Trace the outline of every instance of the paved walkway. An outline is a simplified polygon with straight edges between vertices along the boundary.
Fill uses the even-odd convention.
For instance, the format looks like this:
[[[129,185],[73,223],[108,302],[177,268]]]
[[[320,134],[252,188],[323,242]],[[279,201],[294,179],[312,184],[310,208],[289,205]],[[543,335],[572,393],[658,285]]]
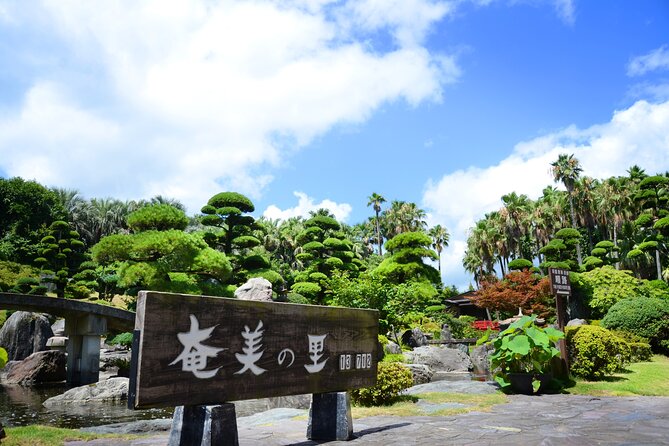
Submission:
[[[669,445],[669,397],[602,397],[563,395],[526,396],[511,395],[508,403],[495,406],[487,413],[475,412],[459,415],[440,417],[369,417],[354,420],[354,440],[347,442],[328,442],[327,445],[370,446],[411,445],[483,445],[506,446],[543,445],[547,446],[560,445],[586,446],[591,445]],[[263,446],[286,445],[306,446],[320,444],[306,439],[307,418],[294,419],[295,415],[304,414],[304,411],[276,409],[274,418],[271,411],[263,417],[243,417],[238,419],[240,446]],[[167,433],[131,441],[99,440],[88,442],[67,442],[67,446],[100,446],[104,445],[125,446],[163,446],[167,444]]]

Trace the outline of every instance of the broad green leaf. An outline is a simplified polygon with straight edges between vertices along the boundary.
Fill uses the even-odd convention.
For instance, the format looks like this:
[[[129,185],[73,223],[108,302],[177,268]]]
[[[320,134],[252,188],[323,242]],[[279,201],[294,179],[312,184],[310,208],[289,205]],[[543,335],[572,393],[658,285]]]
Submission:
[[[533,392],[536,393],[537,393],[541,384],[540,380],[533,378],[532,382]]]
[[[549,326],[544,329],[544,333],[549,336],[550,340],[554,342],[565,337],[563,332],[552,327]]]
[[[508,342],[508,347],[514,354],[523,355],[527,355],[530,351],[530,343],[528,337],[525,335],[517,335],[512,340]]]
[[[509,386],[510,384],[510,382],[506,381],[503,376],[498,375],[494,377],[495,381],[503,388]]]
[[[535,345],[547,347],[549,343],[549,336],[545,333],[535,327],[529,327],[526,332],[529,337],[531,338]]]

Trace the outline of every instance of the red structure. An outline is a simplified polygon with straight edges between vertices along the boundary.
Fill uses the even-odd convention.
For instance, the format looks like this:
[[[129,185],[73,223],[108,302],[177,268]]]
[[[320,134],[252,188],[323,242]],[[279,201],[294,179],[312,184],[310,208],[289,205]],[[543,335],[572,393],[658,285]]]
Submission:
[[[472,327],[479,330],[489,330],[487,329],[495,330],[499,330],[499,324],[497,321],[481,320],[477,320],[472,322]]]

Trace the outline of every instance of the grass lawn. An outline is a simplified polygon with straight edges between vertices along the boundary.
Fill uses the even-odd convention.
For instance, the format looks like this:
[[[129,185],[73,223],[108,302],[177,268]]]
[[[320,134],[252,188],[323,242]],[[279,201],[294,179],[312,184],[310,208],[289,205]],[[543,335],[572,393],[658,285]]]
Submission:
[[[669,396],[669,358],[661,355],[654,355],[651,361],[630,364],[624,372],[618,373],[601,381],[586,381],[578,380],[574,386],[566,389],[567,393],[600,396],[632,396],[636,395],[655,396]]]
[[[373,416],[381,416],[385,415],[392,416],[443,416],[452,415],[474,411],[486,412],[494,405],[506,403],[508,400],[507,396],[501,393],[491,394],[468,394],[446,393],[426,393],[413,396],[404,396],[397,402],[389,406],[367,407],[362,407],[356,406],[352,407],[352,414],[353,418],[359,418]],[[458,403],[466,405],[466,407],[458,407],[433,410],[441,404],[447,404],[449,403]],[[422,406],[415,403],[420,399],[434,409],[427,410]]]
[[[117,435],[99,434],[83,433],[75,429],[65,429],[46,426],[33,425],[23,427],[5,428],[7,437],[2,440],[2,446],[49,446],[62,445],[64,441],[83,440],[90,440],[102,438],[130,439],[139,437],[135,435]]]

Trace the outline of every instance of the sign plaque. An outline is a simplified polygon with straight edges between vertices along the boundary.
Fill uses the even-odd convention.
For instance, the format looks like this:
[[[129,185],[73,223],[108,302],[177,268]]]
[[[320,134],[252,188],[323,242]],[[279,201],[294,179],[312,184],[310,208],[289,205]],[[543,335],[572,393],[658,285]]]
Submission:
[[[131,365],[134,375],[129,392],[133,399],[128,405],[139,408],[216,404],[238,400],[298,394],[334,392],[374,385],[376,380],[378,339],[378,311],[372,310],[249,301],[234,299],[143,291],[139,294],[134,336],[139,336],[135,362]]]

